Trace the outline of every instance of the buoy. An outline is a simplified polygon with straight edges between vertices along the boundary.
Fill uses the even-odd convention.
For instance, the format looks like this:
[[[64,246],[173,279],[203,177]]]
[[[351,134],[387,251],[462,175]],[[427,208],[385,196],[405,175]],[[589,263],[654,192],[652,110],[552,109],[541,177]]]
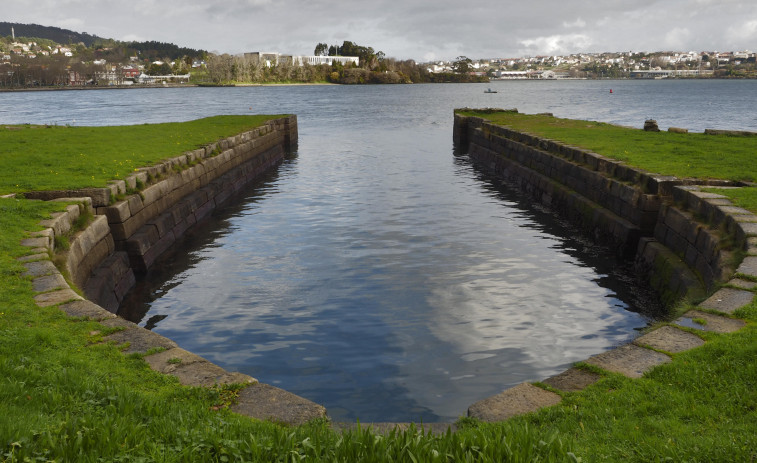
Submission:
[[[613,93],[613,91],[614,90],[610,89],[610,93]]]

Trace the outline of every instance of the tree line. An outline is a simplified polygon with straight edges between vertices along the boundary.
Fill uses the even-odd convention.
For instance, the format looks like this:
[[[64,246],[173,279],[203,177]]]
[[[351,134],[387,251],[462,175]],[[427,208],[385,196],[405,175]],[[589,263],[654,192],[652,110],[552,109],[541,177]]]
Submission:
[[[214,84],[251,83],[284,83],[288,82],[309,83],[326,82],[344,84],[385,84],[488,81],[486,76],[472,75],[467,67],[456,68],[452,73],[430,73],[426,66],[419,64],[412,60],[398,60],[386,57],[382,51],[375,51],[372,47],[362,46],[350,41],[344,41],[341,46],[318,43],[313,51],[315,56],[359,56],[359,64],[344,65],[335,62],[331,65],[299,65],[286,58],[274,63],[260,62],[256,57],[233,55],[210,55],[207,60],[207,80]]]

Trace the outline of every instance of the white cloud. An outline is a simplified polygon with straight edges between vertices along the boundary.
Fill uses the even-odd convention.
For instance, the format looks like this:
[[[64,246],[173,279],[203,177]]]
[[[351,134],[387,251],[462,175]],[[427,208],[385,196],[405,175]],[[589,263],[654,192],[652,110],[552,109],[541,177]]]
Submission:
[[[691,41],[691,32],[686,28],[676,27],[666,33],[662,44],[664,49],[684,50]]]
[[[756,41],[757,43],[757,19],[753,19],[740,24],[729,27],[726,35],[729,41],[733,43],[742,43],[746,44],[751,43],[753,47]]]
[[[570,23],[563,21],[563,23],[562,24],[564,28],[583,28],[586,26],[586,22],[581,18],[579,16],[574,22]]]
[[[583,34],[569,34],[565,35],[555,35],[522,40],[518,42],[524,47],[521,54],[567,54],[572,52],[583,51],[587,50],[592,43],[592,39],[588,36]]]

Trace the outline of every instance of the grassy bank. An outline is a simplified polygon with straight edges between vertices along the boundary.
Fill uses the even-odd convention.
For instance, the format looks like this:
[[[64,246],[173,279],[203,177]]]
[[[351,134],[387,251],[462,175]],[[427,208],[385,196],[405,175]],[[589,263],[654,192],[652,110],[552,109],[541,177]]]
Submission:
[[[686,178],[712,178],[742,181],[757,181],[757,163],[754,156],[757,151],[757,137],[744,137],[695,133],[648,132],[605,123],[558,118],[546,115],[530,115],[506,111],[493,113],[475,112],[460,112],[466,115],[474,115],[517,130],[582,147],[611,158],[617,159],[650,172]]]
[[[28,191],[73,189],[105,186],[108,181],[126,177],[139,167],[149,166],[159,161],[259,126],[277,116],[258,115],[254,116],[217,116],[188,122],[98,127],[42,126],[34,125],[0,126],[0,194]]]
[[[117,346],[100,342],[107,331],[98,323],[65,317],[57,308],[38,308],[34,303],[31,281],[15,258],[30,252],[19,244],[28,232],[40,229],[38,222],[63,207],[58,203],[0,198],[0,381],[0,462],[43,461],[203,461],[389,461],[412,462],[491,461],[757,461],[757,344],[757,302],[736,313],[750,323],[733,335],[701,334],[708,342],[704,347],[673,356],[673,362],[657,368],[639,381],[610,374],[581,393],[564,393],[561,405],[495,425],[462,420],[459,433],[435,436],[409,431],[382,436],[362,430],[337,433],[324,421],[292,429],[235,415],[224,409],[232,398],[227,391],[183,387],[173,378],[152,372],[138,355],[123,356]],[[56,129],[25,127],[19,131],[32,144],[33,135]],[[113,149],[110,164],[131,159],[123,150]],[[35,185],[50,183],[55,174],[39,171]],[[162,157],[176,156],[186,148],[169,144]],[[120,145],[124,138],[103,138],[99,144]],[[56,154],[50,149],[40,161]],[[115,177],[102,176],[100,185]]]

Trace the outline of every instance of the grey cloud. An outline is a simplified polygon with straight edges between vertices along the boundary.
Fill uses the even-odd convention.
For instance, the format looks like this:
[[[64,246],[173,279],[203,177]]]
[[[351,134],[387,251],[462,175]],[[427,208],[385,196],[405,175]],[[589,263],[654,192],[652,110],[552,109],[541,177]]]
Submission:
[[[232,53],[259,50],[273,50],[288,53],[311,53],[317,42],[335,43],[348,40],[384,51],[388,56],[402,59],[453,58],[459,55],[480,58],[574,52],[680,49],[757,49],[757,4],[735,0],[610,0],[590,3],[580,0],[538,0],[511,2],[480,0],[476,2],[411,0],[400,1],[386,0],[337,2],[322,0],[134,0],[127,2],[108,0],[94,4],[80,0],[17,0],[4,6],[4,20],[65,27],[118,39],[137,38],[172,42],[182,46]]]

